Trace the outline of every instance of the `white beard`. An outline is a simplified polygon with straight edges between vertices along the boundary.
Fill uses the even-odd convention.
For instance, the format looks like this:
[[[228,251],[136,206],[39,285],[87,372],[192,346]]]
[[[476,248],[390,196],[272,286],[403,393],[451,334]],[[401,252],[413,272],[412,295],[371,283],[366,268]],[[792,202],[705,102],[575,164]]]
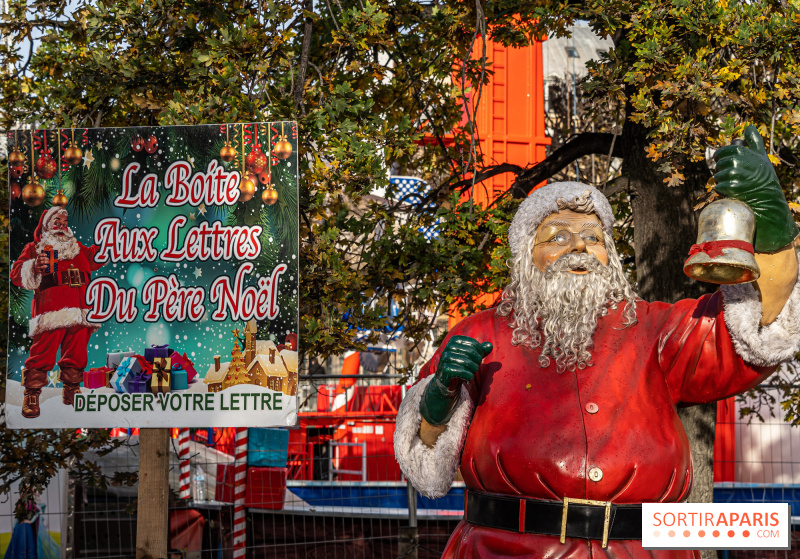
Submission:
[[[512,271],[512,281],[504,291],[497,313],[501,316],[509,316],[513,330],[511,344],[543,349],[538,359],[541,368],[550,366],[551,358],[555,360],[558,373],[593,366],[590,350],[593,345],[593,336],[600,318],[607,315],[609,308],[616,309],[620,302],[625,301],[623,328],[636,323],[636,296],[624,275],[618,256],[612,246],[609,250],[609,265],[605,266],[589,253],[572,253],[562,256],[543,273],[533,263],[528,251],[515,259]],[[574,274],[568,270],[587,269],[587,274]]]
[[[37,246],[38,251],[41,252],[45,246],[50,245],[54,250],[58,251],[58,256],[59,260],[70,260],[76,257],[80,251],[80,247],[78,242],[74,237],[73,231],[67,227],[66,235],[63,239],[56,235],[51,231],[44,232],[40,242]]]

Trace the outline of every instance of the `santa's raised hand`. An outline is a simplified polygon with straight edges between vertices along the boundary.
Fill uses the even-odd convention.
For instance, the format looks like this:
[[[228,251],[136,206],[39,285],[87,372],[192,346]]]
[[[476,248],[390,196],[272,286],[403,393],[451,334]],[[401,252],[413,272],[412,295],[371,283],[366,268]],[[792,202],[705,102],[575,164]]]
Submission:
[[[420,405],[420,412],[423,418],[431,425],[437,426],[447,423],[452,415],[458,400],[458,388],[461,383],[471,381],[482,361],[492,351],[493,345],[488,342],[481,343],[470,337],[455,334],[447,343],[441,355],[434,378],[429,382],[422,397]]]
[[[724,195],[741,201],[748,205],[755,214],[756,224],[754,247],[757,252],[774,252],[786,246],[798,236],[798,229],[787,203],[774,168],[766,152],[763,141],[755,126],[751,125],[745,129],[744,135],[746,145],[736,144],[721,148],[713,155],[717,165],[715,177],[716,186],[715,190]]]

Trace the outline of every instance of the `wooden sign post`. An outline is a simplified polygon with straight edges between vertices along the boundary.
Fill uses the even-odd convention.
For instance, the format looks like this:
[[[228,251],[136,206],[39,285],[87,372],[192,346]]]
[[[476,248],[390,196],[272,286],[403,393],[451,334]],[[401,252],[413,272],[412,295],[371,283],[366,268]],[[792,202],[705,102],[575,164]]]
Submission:
[[[169,495],[169,428],[142,428],[140,432],[139,475],[137,517],[136,559],[166,559],[169,545],[169,515],[168,511]]]

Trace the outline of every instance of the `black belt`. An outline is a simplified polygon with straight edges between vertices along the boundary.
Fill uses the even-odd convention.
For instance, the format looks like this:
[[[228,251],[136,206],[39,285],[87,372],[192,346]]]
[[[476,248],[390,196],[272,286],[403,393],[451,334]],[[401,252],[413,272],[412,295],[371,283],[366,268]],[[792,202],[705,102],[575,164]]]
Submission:
[[[89,278],[88,274],[75,268],[72,268],[67,270],[43,275],[42,279],[38,288],[39,291],[62,285],[73,287],[79,287],[88,283]]]
[[[561,502],[536,500],[484,493],[477,491],[467,490],[466,495],[465,520],[473,524],[515,532],[559,536],[563,544],[566,537],[602,541],[605,548],[608,540],[642,540],[642,505],[617,505],[607,502],[568,498]]]

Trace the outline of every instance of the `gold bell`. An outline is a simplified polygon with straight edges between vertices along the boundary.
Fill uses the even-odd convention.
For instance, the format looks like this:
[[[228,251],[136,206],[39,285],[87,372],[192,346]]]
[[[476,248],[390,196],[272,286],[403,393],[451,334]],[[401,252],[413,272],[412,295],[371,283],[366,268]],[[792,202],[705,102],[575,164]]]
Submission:
[[[684,272],[690,277],[705,282],[719,284],[732,284],[752,282],[759,278],[760,271],[754,257],[753,240],[755,229],[755,217],[751,209],[743,202],[728,197],[707,205],[700,214],[699,219],[697,244],[692,246],[689,258],[684,265]]]

